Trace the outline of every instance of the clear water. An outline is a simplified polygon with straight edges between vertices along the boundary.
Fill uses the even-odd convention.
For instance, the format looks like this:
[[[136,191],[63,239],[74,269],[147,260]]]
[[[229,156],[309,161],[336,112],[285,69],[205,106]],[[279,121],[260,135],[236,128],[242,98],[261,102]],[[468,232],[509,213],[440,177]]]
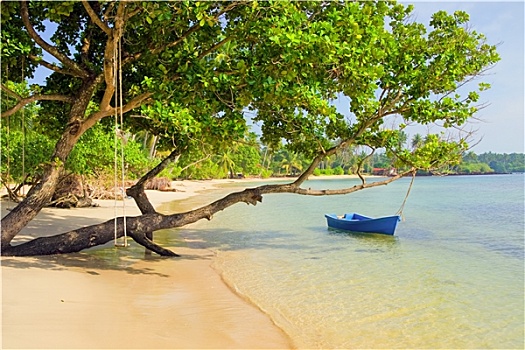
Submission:
[[[323,213],[341,213],[354,211],[371,216],[391,215],[397,211],[405,196],[410,179],[403,179],[395,183],[345,196],[312,197],[284,194],[266,196],[261,204],[256,207],[239,204],[215,215],[213,221],[200,223],[183,232],[184,236],[200,242],[217,253],[215,267],[234,290],[261,308],[290,336],[298,348],[517,348],[524,349],[524,175],[495,175],[460,177],[417,177],[404,211],[405,221],[400,223],[395,236],[350,234],[327,229]],[[357,180],[313,180],[305,186],[320,188],[347,186]]]

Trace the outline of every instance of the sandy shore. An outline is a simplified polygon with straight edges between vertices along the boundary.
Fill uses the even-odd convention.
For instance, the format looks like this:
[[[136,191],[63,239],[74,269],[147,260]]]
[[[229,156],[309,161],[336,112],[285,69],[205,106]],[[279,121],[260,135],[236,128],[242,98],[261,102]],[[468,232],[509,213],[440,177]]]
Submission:
[[[110,244],[106,249],[63,256],[1,259],[2,303],[2,349],[104,349],[203,349],[208,348],[221,349],[232,348],[255,349],[260,348],[285,349],[293,347],[289,338],[273,324],[269,317],[231,291],[211,267],[213,256],[211,252],[183,242],[177,242],[176,253],[183,254],[183,258],[144,258],[141,247],[115,248]],[[88,225],[107,220],[115,215],[115,201],[98,201],[100,208],[65,209],[45,208],[17,238],[18,242],[34,237],[64,232],[80,225]],[[156,207],[165,202],[189,198],[200,191],[211,189],[218,185],[232,181],[174,181],[177,192],[148,191],[148,196]],[[126,214],[131,216],[139,213],[132,200],[126,200]],[[2,218],[13,204],[2,201]],[[118,207],[116,215],[122,215],[122,208]]]

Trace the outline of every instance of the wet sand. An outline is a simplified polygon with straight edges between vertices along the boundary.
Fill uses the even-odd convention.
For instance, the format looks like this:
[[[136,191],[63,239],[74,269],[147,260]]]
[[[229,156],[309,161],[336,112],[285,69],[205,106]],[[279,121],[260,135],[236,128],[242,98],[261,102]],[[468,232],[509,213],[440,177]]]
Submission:
[[[182,258],[161,258],[153,255],[148,259],[127,256],[125,249],[109,247],[115,255],[85,252],[60,256],[1,259],[2,303],[2,349],[51,349],[227,349],[288,349],[293,347],[291,341],[264,313],[231,291],[212,268],[213,254],[195,244],[182,244],[175,249]],[[20,242],[33,237],[61,233],[81,225],[88,225],[107,220],[115,215],[115,201],[97,201],[101,206],[97,208],[63,209],[46,208],[16,237]],[[164,202],[184,199],[228,181],[186,181],[173,183],[179,192],[148,191],[148,196],[156,208]],[[132,200],[126,200],[126,215],[137,215],[139,212]],[[2,217],[10,204],[2,201]],[[116,215],[123,215],[119,207]]]

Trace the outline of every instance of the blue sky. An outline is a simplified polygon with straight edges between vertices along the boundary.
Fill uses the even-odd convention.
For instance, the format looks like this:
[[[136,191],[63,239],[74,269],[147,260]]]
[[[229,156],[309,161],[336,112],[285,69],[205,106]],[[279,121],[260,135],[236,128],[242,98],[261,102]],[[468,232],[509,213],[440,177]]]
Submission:
[[[478,130],[476,136],[483,139],[472,150],[478,154],[490,151],[500,153],[524,152],[524,85],[525,77],[524,68],[525,64],[524,59],[524,31],[525,4],[523,0],[510,2],[464,1],[444,1],[436,2],[420,1],[402,2],[406,4],[412,3],[415,7],[414,12],[415,20],[419,22],[428,23],[431,14],[443,9],[450,13],[459,9],[469,13],[472,29],[485,35],[489,44],[497,44],[501,60],[497,65],[488,72],[484,80],[492,85],[491,89],[481,94],[481,102],[488,102],[489,106],[479,111],[477,115],[482,121],[471,125]]]

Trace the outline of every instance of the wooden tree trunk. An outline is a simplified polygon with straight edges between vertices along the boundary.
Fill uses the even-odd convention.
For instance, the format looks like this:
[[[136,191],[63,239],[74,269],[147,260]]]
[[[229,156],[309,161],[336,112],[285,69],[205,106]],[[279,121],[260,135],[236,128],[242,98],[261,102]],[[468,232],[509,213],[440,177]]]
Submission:
[[[50,164],[47,164],[44,169],[44,174],[41,180],[37,185],[33,187],[24,200],[20,203],[2,219],[1,224],[2,229],[0,242],[2,251],[7,248],[12,240],[40,211],[46,204],[50,202],[59,180],[60,175],[63,169],[64,160],[58,158]]]
[[[51,199],[58,183],[61,172],[68,157],[79,138],[87,129],[81,122],[97,82],[89,79],[82,84],[79,95],[71,109],[69,122],[65,128],[63,133],[56,146],[50,162],[44,166],[44,171],[41,181],[35,186],[31,190],[23,201],[1,220],[1,226],[2,230],[1,234],[0,245],[2,252],[9,247],[12,240],[40,211]]]

